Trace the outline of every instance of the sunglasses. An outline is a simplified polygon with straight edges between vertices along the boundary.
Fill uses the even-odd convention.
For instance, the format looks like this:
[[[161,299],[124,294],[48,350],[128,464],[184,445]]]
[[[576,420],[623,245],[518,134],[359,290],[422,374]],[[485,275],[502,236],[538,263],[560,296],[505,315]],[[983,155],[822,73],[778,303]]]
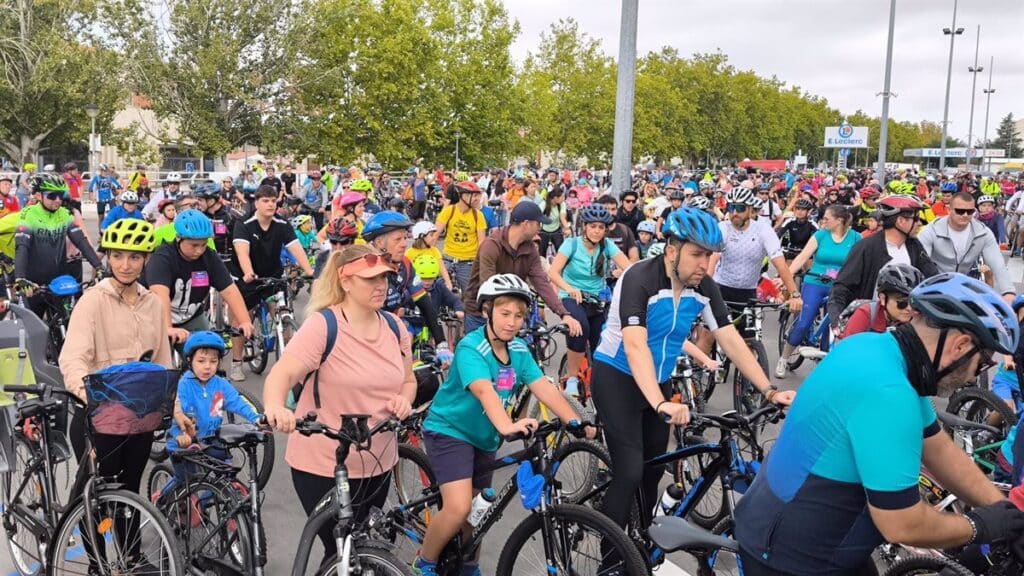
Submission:
[[[45,193],[45,198],[52,201],[57,200],[63,200],[64,198],[64,194],[62,193],[47,193],[46,195]]]
[[[954,209],[954,211],[957,215],[966,216],[973,215],[976,210],[972,208],[962,208],[958,209]]]
[[[910,298],[893,298],[892,300],[896,307],[900,310],[904,310],[910,306]]]
[[[744,203],[731,203],[727,205],[727,211],[734,212],[743,212],[748,209],[748,205]]]
[[[623,199],[623,204],[633,204],[637,201],[635,199],[629,198],[627,199]]]

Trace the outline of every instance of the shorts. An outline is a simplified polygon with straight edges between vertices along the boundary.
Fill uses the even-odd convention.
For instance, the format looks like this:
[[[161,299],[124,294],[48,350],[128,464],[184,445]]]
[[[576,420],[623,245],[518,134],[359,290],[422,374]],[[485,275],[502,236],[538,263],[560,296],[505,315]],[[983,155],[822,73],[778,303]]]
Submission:
[[[248,284],[237,278],[236,283],[245,303],[246,309],[250,311],[254,310],[262,299],[268,298],[274,295],[274,289],[255,283]]]
[[[437,482],[440,485],[456,481],[472,478],[472,488],[479,490],[491,487],[493,476],[493,470],[479,474],[475,474],[475,470],[483,470],[491,466],[495,459],[495,452],[489,452],[481,450],[464,441],[442,434],[433,433],[425,430],[422,435],[427,454]]]
[[[1004,401],[1014,401],[1016,396],[1020,396],[1020,388],[1019,383],[1001,373],[997,373],[994,377],[991,384],[991,391]]]

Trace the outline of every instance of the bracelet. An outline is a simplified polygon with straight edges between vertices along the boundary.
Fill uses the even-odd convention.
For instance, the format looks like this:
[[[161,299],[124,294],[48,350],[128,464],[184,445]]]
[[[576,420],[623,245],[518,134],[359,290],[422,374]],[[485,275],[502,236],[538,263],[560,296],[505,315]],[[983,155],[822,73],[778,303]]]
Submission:
[[[970,545],[974,543],[977,538],[978,534],[978,530],[977,526],[975,522],[971,517],[967,515],[963,515],[962,517],[967,520],[971,527],[972,533],[970,539],[964,545]]]
[[[777,389],[771,388],[765,395],[766,400],[770,403],[772,403],[773,399],[778,393],[779,392]]]
[[[656,405],[655,410],[656,414],[659,413],[660,406],[663,404],[668,403],[670,402],[666,400],[665,400],[661,402],[660,402]]]

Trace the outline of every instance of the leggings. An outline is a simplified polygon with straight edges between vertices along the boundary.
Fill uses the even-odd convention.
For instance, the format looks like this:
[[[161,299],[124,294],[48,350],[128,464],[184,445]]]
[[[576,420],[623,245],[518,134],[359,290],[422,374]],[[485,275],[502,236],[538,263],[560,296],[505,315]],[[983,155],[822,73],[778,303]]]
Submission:
[[[787,343],[795,347],[801,345],[813,327],[818,311],[827,300],[831,287],[823,285],[809,283],[805,281],[801,288],[801,295],[803,306],[799,317],[787,337]]]
[[[641,523],[646,526],[650,521],[650,515],[658,496],[658,485],[664,471],[663,467],[648,468],[643,465],[646,460],[664,454],[667,449],[670,428],[648,404],[632,376],[598,360],[593,363],[592,392],[597,411],[603,425],[606,440],[615,473],[604,497],[604,513],[620,526],[625,527],[638,488],[641,496]],[[670,387],[667,381],[661,385],[661,394],[667,400],[670,396]]]
[[[601,331],[607,317],[607,312],[579,304],[573,298],[563,298],[562,303],[571,316],[581,324],[582,332],[581,336],[566,336],[567,348],[571,351],[585,354],[588,344],[592,352],[596,349],[600,342]]]
[[[384,509],[389,489],[390,471],[380,475],[366,478],[349,479],[350,492],[352,496],[355,515],[353,521],[358,523],[365,520],[372,508]],[[314,510],[322,498],[335,489],[335,481],[333,477],[320,476],[292,468],[291,473],[294,488],[307,517],[312,516]],[[323,526],[318,535],[324,547],[324,561],[338,554],[333,532],[334,524],[329,522]]]
[[[549,232],[541,231],[539,234],[540,238],[539,253],[541,257],[546,257],[548,252],[548,246],[550,245],[554,247],[555,252],[557,252],[564,241],[563,231],[559,230],[554,232]]]

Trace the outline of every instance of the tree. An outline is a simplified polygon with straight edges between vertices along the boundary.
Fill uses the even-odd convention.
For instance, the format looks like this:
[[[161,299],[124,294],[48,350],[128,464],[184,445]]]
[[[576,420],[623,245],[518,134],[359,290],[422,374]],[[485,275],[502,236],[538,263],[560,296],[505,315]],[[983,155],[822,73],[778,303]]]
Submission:
[[[996,137],[993,141],[991,147],[997,149],[1004,149],[1008,158],[1016,158],[1021,154],[1022,148],[1022,140],[1020,132],[1017,130],[1014,118],[1012,112],[1000,120],[999,126],[996,131]]]
[[[76,0],[52,0],[44,2],[31,0],[16,0],[0,4],[0,115],[0,149],[17,165],[32,161],[49,143],[84,142],[90,130],[90,120],[84,111],[87,104],[96,104],[100,111],[97,121],[99,129],[107,125],[126,95],[118,74],[119,59],[89,25],[95,14],[94,3]]]

